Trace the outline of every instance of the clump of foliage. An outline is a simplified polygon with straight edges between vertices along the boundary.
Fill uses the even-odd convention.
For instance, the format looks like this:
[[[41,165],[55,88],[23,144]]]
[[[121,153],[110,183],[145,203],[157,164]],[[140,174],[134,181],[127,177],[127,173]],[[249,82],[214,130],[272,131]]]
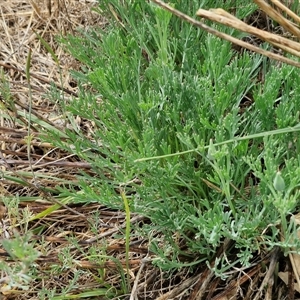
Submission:
[[[60,191],[65,195],[71,194],[76,202],[88,202],[97,201],[114,208],[123,209],[123,203],[120,191],[124,192],[129,202],[131,211],[138,212],[150,218],[151,224],[140,229],[151,241],[152,249],[157,255],[155,261],[161,268],[170,269],[193,265],[203,261],[212,261],[219,246],[228,240],[233,241],[228,251],[235,256],[217,258],[214,269],[216,274],[225,275],[227,270],[235,266],[248,265],[255,252],[270,249],[279,245],[287,253],[291,247],[297,247],[299,243],[295,237],[295,226],[289,217],[296,211],[300,173],[298,128],[299,120],[299,76],[293,67],[277,64],[250,52],[236,53],[230,44],[195,28],[147,1],[100,1],[99,13],[111,17],[106,28],[81,33],[81,37],[71,36],[63,40],[67,48],[83,65],[82,72],[72,72],[74,76],[82,86],[80,96],[65,106],[67,115],[79,116],[94,124],[90,139],[79,129],[66,130],[67,142],[63,142],[52,134],[51,142],[91,163],[98,176],[83,174],[80,178],[80,193],[73,194],[72,185]],[[244,17],[255,9],[251,4],[245,5],[243,1],[201,1],[203,7],[235,7],[239,17]],[[199,1],[172,1],[176,8],[192,16],[199,7]],[[229,34],[236,35],[240,34],[231,30]],[[164,232],[158,236],[154,232]]]

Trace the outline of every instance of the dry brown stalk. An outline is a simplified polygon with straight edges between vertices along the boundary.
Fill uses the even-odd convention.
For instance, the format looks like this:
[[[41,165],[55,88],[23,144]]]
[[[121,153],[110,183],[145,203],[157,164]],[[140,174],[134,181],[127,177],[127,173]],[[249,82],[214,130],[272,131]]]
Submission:
[[[289,32],[293,34],[298,37],[300,37],[300,32],[298,28],[293,25],[290,21],[285,18],[277,11],[270,5],[264,1],[260,0],[253,0],[261,9],[263,11],[274,20],[278,22],[281,26]],[[285,10],[289,10],[287,7],[280,3],[280,7],[283,8],[285,8]],[[279,1],[274,1],[276,5],[277,4],[278,6]]]
[[[209,11],[201,9],[198,9],[197,16],[206,18],[219,23],[236,29],[253,35],[257,37],[281,48],[285,47],[285,50],[296,55],[300,57],[300,45],[299,43],[269,32],[256,28],[245,23],[241,21],[222,9],[214,9]]]
[[[286,6],[281,3],[280,1],[276,0],[271,0],[271,2],[281,10],[284,12],[298,23],[300,23],[300,17],[297,15]]]

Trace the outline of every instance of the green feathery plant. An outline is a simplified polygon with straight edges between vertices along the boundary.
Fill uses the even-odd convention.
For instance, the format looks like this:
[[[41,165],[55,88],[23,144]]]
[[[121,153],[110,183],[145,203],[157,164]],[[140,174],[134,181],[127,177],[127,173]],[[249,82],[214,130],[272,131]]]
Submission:
[[[110,18],[106,28],[82,32],[80,37],[71,36],[61,39],[66,47],[83,65],[81,72],[72,72],[80,85],[80,95],[66,106],[67,114],[88,119],[94,126],[91,139],[87,139],[84,132],[67,130],[68,141],[63,141],[52,134],[51,140],[55,145],[72,153],[91,163],[97,176],[82,175],[79,179],[80,194],[69,185],[65,188],[60,188],[61,195],[72,197],[73,202],[100,202],[110,207],[122,209],[129,203],[131,211],[142,213],[151,219],[153,226],[145,226],[143,234],[152,236],[153,229],[164,233],[151,238],[152,248],[157,254],[155,261],[159,266],[168,269],[194,265],[201,261],[211,261],[220,245],[226,240],[231,240],[235,247],[228,250],[236,254],[235,260],[229,261],[222,257],[216,259],[213,269],[218,274],[224,276],[231,267],[240,264],[247,266],[256,251],[264,247],[271,248],[279,245],[288,252],[291,247],[299,248],[298,241],[294,238],[295,228],[289,225],[289,218],[297,209],[299,170],[299,107],[298,90],[300,85],[298,71],[290,66],[277,64],[250,52],[236,53],[230,44],[195,28],[147,1],[113,1],[100,1],[98,12]],[[237,14],[244,17],[256,8],[241,1],[201,1],[202,7],[236,7]],[[173,1],[173,6],[192,16],[199,8],[199,1]],[[241,33],[221,27],[225,31],[235,36]],[[264,81],[258,81],[258,72],[263,72]],[[124,191],[124,196],[119,194],[120,189]]]

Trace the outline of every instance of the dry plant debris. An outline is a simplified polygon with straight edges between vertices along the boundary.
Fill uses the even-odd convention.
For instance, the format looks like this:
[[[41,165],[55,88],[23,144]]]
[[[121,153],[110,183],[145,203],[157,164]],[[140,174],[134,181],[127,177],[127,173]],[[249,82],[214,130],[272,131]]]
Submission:
[[[64,122],[55,102],[45,96],[50,94],[51,88],[63,89],[66,102],[72,96],[76,96],[77,85],[70,76],[69,69],[79,69],[79,64],[58,45],[54,38],[60,34],[75,33],[76,28],[84,29],[96,24],[102,26],[106,21],[98,15],[91,11],[91,7],[96,4],[96,1],[38,1],[34,0],[22,1],[9,1],[0,2],[0,35],[0,50],[1,88],[6,91],[6,95],[2,94],[1,101],[2,114],[0,127],[1,139],[1,167],[3,171],[9,169],[13,172],[29,169],[30,165],[27,151],[28,125],[25,115],[30,108],[29,102],[31,97],[32,114],[38,119],[60,131],[64,131]],[[39,139],[40,133],[30,124],[32,130],[31,157],[36,164],[33,168],[51,175],[61,178],[74,178],[75,173],[72,169],[79,167],[90,168],[86,165],[82,165],[71,157],[67,158],[67,153],[58,153],[50,144],[42,143]],[[59,61],[59,67],[37,37],[37,32],[52,48]],[[31,96],[29,96],[28,83],[26,77],[26,61],[29,54],[29,49],[32,53],[32,57],[30,69],[31,76],[30,80]],[[8,195],[15,194],[17,187],[13,189],[11,184],[6,184],[2,181],[2,195]],[[46,182],[47,187],[52,183]]]

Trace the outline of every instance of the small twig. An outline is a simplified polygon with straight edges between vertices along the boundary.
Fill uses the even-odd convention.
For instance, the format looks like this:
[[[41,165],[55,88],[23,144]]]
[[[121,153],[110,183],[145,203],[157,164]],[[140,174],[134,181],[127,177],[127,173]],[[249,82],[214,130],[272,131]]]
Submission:
[[[144,267],[149,261],[146,255],[146,257],[141,260],[141,264],[138,272],[135,278],[130,297],[130,300],[136,300],[138,299],[137,294],[137,290],[138,284],[142,271]]]
[[[28,58],[27,56],[26,67],[26,73],[25,71],[28,87],[29,92],[29,96],[28,115],[28,127],[27,146],[27,150],[28,160],[31,161],[31,147],[30,142],[33,137],[31,134],[31,128],[32,124],[31,120],[32,114],[32,97],[31,82],[30,71],[32,52],[30,48],[29,47]],[[32,167],[32,164],[29,164],[34,182],[36,182],[36,177],[34,171]]]
[[[183,291],[186,291],[187,289],[191,289],[196,283],[198,281],[198,277],[197,275],[193,277],[191,277],[189,278],[172,290],[162,295],[155,300],[164,300],[173,299],[177,296]]]
[[[276,266],[278,262],[279,249],[280,248],[276,247],[273,252],[270,259],[270,262],[267,273],[266,274],[256,295],[254,298],[254,300],[262,299],[262,294],[266,287],[272,287],[273,279],[274,274]]]
[[[4,165],[8,164],[13,165],[28,165],[28,166],[32,165],[33,168],[39,168],[47,166],[56,166],[70,168],[76,168],[91,169],[92,167],[93,166],[89,163],[81,162],[72,162],[64,161],[67,157],[64,157],[59,160],[63,160],[62,161],[56,160],[58,161],[50,161],[44,162],[46,161],[20,160],[8,159],[4,162],[5,161],[0,160],[0,165]]]

